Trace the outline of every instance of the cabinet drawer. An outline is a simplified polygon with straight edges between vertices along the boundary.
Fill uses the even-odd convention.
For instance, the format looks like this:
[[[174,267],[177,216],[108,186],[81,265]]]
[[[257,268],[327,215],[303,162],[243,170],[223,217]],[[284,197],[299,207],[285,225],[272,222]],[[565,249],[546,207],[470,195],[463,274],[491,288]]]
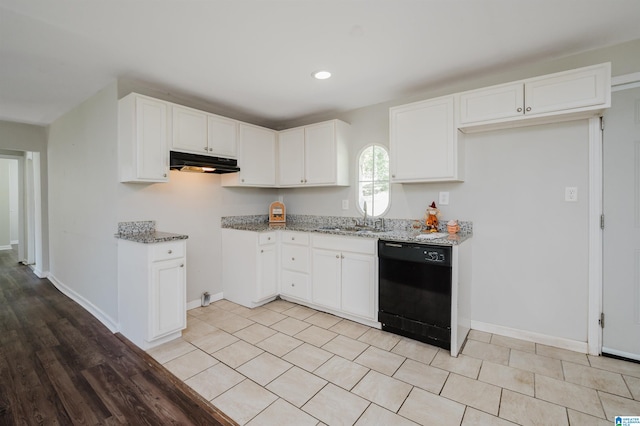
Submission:
[[[284,270],[282,273],[281,294],[288,295],[300,299],[309,300],[309,278],[306,274]]]
[[[305,273],[308,272],[309,256],[309,251],[308,247],[302,246],[298,246],[287,244],[282,244],[282,268]]]
[[[177,241],[175,242],[169,242],[153,244],[151,252],[151,261],[158,261],[178,258],[185,257],[185,245],[183,241]]]
[[[282,236],[282,242],[288,244],[309,245],[309,234],[300,232],[283,231]]]
[[[276,243],[277,239],[277,234],[274,232],[267,232],[265,233],[260,233],[259,238],[259,245],[270,244]]]

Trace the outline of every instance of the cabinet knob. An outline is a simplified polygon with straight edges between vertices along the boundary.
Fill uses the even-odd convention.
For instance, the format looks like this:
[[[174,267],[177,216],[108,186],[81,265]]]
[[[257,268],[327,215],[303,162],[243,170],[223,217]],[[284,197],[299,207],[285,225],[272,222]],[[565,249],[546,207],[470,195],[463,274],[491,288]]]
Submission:
[[[211,148],[208,149],[210,153],[211,152],[214,150]]]
[[[241,179],[241,182],[244,182],[245,180],[246,179]]]
[[[166,179],[167,175],[166,172],[165,174],[164,172],[163,177],[165,177]]]
[[[531,110],[531,107],[527,107],[526,110],[528,112],[532,111]]]
[[[341,255],[336,255],[336,259],[337,257],[339,260],[340,256]]]
[[[168,250],[168,254],[172,254],[172,250]]]
[[[394,178],[397,176],[394,174],[392,174],[391,177]]]
[[[271,237],[266,238],[270,241],[271,239]]]
[[[208,147],[204,147],[204,150],[205,152],[208,151]]]
[[[293,261],[295,261],[295,258],[293,257],[290,259]]]
[[[295,241],[295,237],[291,237],[291,240],[294,241]]]
[[[295,287],[295,283],[293,283],[292,282],[291,287]]]
[[[520,107],[521,108],[517,108],[517,112],[522,112],[523,109]]]
[[[344,255],[339,256],[342,258],[340,259],[344,259]]]
[[[260,250],[261,253],[265,252],[263,251],[265,250]]]
[[[302,179],[301,178],[300,183],[304,183],[304,180]]]
[[[183,268],[184,266],[184,264],[181,264],[180,267]]]

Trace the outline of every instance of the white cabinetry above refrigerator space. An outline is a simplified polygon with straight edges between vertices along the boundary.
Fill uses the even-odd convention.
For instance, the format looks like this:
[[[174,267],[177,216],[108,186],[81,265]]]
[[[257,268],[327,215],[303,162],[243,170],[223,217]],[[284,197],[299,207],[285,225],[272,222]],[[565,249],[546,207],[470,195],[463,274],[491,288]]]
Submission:
[[[611,63],[606,63],[524,80],[465,92],[459,94],[459,127],[466,132],[488,130],[519,125],[535,124],[562,120],[564,115],[568,119],[581,118],[600,114],[603,109],[610,107]]]

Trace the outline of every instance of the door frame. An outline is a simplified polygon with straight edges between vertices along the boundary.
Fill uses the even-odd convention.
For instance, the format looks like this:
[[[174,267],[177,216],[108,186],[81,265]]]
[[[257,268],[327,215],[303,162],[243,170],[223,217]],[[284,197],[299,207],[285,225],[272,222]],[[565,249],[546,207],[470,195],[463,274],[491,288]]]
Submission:
[[[588,335],[587,339],[588,353],[592,355],[601,355],[602,351],[603,330],[600,325],[600,316],[602,312],[603,286],[603,230],[601,226],[601,219],[603,212],[603,133],[600,116],[589,119],[589,231],[589,290]],[[613,92],[640,87],[640,72],[613,77],[611,83]]]

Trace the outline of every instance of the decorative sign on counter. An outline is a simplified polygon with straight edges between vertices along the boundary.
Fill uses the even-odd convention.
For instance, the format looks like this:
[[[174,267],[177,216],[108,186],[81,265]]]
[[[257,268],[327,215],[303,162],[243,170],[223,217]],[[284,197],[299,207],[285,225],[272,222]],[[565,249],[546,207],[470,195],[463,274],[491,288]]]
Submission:
[[[281,202],[277,201],[270,204],[269,211],[269,223],[286,223],[286,210],[284,204]]]

